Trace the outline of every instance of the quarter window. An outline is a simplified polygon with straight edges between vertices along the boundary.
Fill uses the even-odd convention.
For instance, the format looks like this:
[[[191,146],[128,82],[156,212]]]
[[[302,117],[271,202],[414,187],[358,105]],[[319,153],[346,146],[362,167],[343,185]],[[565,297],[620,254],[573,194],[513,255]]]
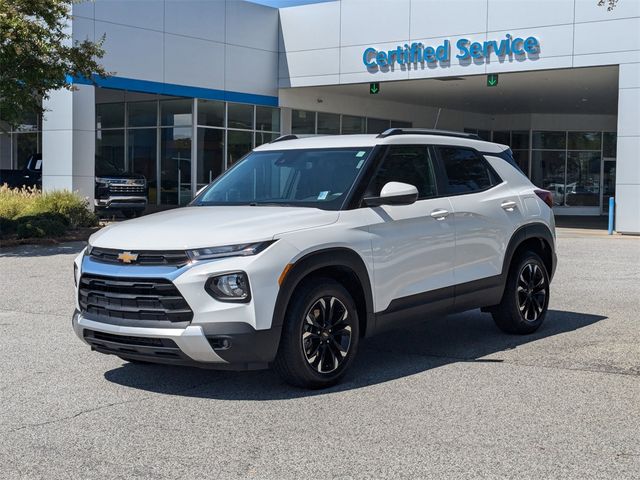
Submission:
[[[439,151],[446,174],[446,193],[452,195],[457,194],[474,192],[486,189],[500,182],[499,181],[484,159],[473,150],[450,147],[439,147]]]
[[[366,196],[378,196],[386,183],[391,182],[400,182],[414,185],[418,190],[418,200],[436,196],[436,183],[434,171],[428,148],[424,146],[391,146],[388,151],[383,161],[368,187]]]

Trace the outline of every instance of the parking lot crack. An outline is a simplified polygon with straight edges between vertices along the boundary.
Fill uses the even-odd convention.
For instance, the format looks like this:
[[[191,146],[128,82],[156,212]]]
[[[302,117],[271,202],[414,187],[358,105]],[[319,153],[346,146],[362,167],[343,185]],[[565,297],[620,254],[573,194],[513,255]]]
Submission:
[[[8,430],[8,433],[16,432],[30,428],[35,428],[64,422],[72,420],[85,414],[95,412],[116,406],[145,401],[151,399],[151,396],[146,396],[140,398],[111,403],[83,410],[72,415],[60,418],[49,420],[48,421],[24,425]],[[212,381],[189,386],[171,393],[174,395],[178,395],[203,387],[216,383]]]
[[[144,397],[142,398],[129,400],[107,404],[92,408],[86,409],[69,416],[32,424],[23,425],[13,429],[8,430],[8,433],[11,433],[31,428],[46,426],[67,421],[72,420],[82,415],[95,412],[115,406],[142,401],[147,399],[150,397]]]

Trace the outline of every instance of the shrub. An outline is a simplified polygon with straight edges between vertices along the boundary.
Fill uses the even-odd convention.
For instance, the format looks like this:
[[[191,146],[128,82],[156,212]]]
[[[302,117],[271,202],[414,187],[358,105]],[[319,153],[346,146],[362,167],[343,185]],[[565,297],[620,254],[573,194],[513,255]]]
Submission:
[[[66,218],[70,227],[74,229],[80,227],[90,227],[98,225],[98,219],[96,215],[88,209],[87,201],[81,198],[77,194],[67,191],[55,191],[35,197],[34,201],[30,207],[23,213],[33,215],[44,213],[56,213],[61,215]]]
[[[0,236],[15,233],[21,238],[40,237],[54,237],[64,235],[67,229],[74,229],[80,227],[91,227],[98,225],[98,218],[89,208],[87,201],[75,193],[67,191],[58,191],[43,193],[34,188],[21,188],[11,189],[5,185],[0,187]]]
[[[44,213],[36,215],[19,217],[16,221],[16,233],[19,238],[31,238],[58,237],[64,235],[67,229],[67,223],[65,217],[59,214],[53,213]]]
[[[14,220],[0,216],[0,237],[14,233],[15,233],[16,227],[16,223]]]
[[[6,184],[0,185],[0,218],[8,219],[12,219],[24,213],[26,209],[32,205],[36,197],[42,196],[41,195],[40,191],[34,187],[30,188],[9,188]]]

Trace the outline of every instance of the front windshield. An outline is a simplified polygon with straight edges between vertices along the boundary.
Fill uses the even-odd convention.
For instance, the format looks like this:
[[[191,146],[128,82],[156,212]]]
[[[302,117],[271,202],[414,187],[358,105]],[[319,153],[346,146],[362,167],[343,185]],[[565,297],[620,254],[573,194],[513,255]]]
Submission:
[[[339,210],[372,148],[340,148],[338,149],[311,149],[253,152],[213,183],[193,201],[193,205],[205,206],[218,205],[280,205],[313,207],[331,210]]]

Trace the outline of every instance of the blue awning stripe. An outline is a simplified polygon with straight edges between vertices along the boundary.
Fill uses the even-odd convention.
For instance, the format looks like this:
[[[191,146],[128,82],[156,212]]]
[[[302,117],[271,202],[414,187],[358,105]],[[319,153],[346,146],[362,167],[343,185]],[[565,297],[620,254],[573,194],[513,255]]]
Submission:
[[[67,78],[73,83],[88,85],[96,85],[100,87],[107,88],[165,95],[218,100],[233,102],[254,104],[268,106],[278,106],[278,97],[263,95],[198,87],[181,85],[113,76],[105,78],[94,76],[91,80],[83,77],[71,77]]]

